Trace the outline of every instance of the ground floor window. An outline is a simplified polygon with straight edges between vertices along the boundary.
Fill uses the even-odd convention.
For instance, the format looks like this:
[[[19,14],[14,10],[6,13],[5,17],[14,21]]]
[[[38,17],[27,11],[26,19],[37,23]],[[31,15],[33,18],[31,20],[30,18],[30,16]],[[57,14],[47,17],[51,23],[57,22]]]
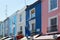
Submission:
[[[52,17],[49,19],[49,21],[48,32],[53,32],[57,31],[58,23],[58,17],[56,16]]]

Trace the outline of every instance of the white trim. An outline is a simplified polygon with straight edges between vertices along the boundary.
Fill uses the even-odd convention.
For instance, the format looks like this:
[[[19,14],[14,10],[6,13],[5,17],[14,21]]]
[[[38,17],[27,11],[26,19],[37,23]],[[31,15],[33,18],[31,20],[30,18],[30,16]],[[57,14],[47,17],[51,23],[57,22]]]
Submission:
[[[54,35],[47,35],[43,36],[39,36],[38,38],[33,38],[37,40],[39,39],[42,40],[53,39],[54,39],[53,36]]]
[[[20,17],[19,21],[22,22],[22,14],[20,14],[20,16],[19,19]]]
[[[28,38],[31,38],[31,36],[28,36]]]
[[[58,34],[57,37],[60,37],[60,34]]]
[[[39,34],[35,35],[33,37],[34,40]]]
[[[48,0],[48,12],[50,12],[54,11],[58,9],[58,0],[57,1],[57,7],[51,10],[49,9],[51,8],[50,5],[50,0]]]
[[[49,34],[58,33],[58,31],[54,32],[49,32],[45,34]]]
[[[34,8],[33,7],[30,11],[30,19],[31,17],[31,10],[35,9],[34,10],[36,9]],[[34,14],[35,14],[35,13],[34,12]]]
[[[32,25],[30,25],[34,23],[35,26],[36,23],[34,18],[33,20],[29,21],[30,28],[30,32],[32,29]]]
[[[46,39],[44,40],[53,39],[54,40],[54,38],[55,40],[54,35],[43,35],[45,36],[40,36],[37,38],[34,37],[34,39],[38,40],[38,39],[42,40]],[[55,34],[56,38],[60,37],[60,34]]]
[[[56,16],[50,17],[48,19],[48,27],[50,27],[50,20],[54,18],[57,18],[57,26],[58,24],[58,15],[54,15]],[[48,32],[51,33],[55,33],[53,32]],[[58,30],[58,25],[57,28]]]
[[[24,38],[18,39],[21,40],[28,40],[27,37],[22,37]]]

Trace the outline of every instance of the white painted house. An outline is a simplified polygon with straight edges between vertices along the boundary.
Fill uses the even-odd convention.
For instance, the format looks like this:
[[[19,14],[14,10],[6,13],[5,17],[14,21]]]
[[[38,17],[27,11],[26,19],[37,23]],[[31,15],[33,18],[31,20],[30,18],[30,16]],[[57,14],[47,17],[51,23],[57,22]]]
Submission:
[[[17,15],[17,35],[18,33],[18,32],[22,31],[22,33],[25,37],[25,32],[26,20],[26,15],[25,11],[26,7],[25,7],[20,10],[18,10]]]

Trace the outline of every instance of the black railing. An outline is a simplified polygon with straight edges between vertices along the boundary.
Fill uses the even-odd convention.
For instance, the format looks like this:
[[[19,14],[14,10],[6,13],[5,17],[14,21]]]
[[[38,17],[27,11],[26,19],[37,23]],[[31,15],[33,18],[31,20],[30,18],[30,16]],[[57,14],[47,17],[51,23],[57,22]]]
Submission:
[[[57,25],[53,25],[53,26],[48,27],[48,32],[54,32],[58,30],[57,27]]]

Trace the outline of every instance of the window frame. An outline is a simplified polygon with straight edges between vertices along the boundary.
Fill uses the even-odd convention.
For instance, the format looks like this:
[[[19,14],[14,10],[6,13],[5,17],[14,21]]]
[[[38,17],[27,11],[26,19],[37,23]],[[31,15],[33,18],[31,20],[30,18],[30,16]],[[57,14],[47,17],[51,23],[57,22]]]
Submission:
[[[22,28],[24,27],[20,26],[20,31],[24,31],[23,30]]]
[[[58,16],[56,15],[56,16],[50,17],[48,18],[48,27],[52,26],[50,24],[51,19],[53,19],[53,18],[57,18],[57,29],[58,29]],[[50,32],[51,34],[52,32]],[[57,32],[58,30],[56,31]],[[48,30],[47,30],[48,31]],[[49,33],[49,32],[48,32]]]
[[[30,21],[29,22],[30,28],[29,29],[32,33],[32,26],[33,22],[35,27],[36,25],[36,20],[34,19]],[[36,29],[36,27],[33,28]]]
[[[20,22],[22,22],[22,14],[20,14]]]
[[[35,31],[35,23],[32,23],[31,26],[32,32]],[[33,26],[34,24],[34,28]]]
[[[50,7],[51,8],[50,4],[51,6],[50,0],[48,0],[48,12],[50,12],[54,11],[58,9],[58,0],[57,1],[57,7],[52,9],[51,11]]]
[[[30,11],[30,18],[34,18],[32,17],[31,16],[32,13],[31,12],[33,9],[35,12],[35,8],[32,8]],[[34,12],[34,14],[35,14],[35,13]]]

